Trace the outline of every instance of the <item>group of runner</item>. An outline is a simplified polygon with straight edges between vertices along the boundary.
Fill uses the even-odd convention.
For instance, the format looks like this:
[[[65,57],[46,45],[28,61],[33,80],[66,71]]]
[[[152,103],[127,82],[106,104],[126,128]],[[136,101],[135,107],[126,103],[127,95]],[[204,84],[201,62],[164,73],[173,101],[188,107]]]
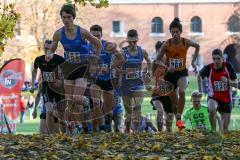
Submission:
[[[189,118],[192,121],[198,121],[198,124],[205,125],[205,121],[196,119],[197,117],[203,119],[202,115],[191,119],[188,112],[188,116],[182,116],[185,103],[185,93],[188,83],[188,71],[186,67],[187,50],[192,46],[195,50],[191,64],[195,71],[197,71],[195,61],[198,55],[200,47],[197,43],[185,38],[181,38],[182,26],[179,19],[175,18],[168,28],[173,37],[164,42],[159,42],[155,45],[158,55],[152,64],[147,51],[137,44],[139,39],[137,30],[133,29],[128,31],[126,40],[122,41],[119,45],[102,39],[103,34],[101,25],[94,25],[90,27],[89,31],[73,23],[76,16],[75,6],[68,4],[62,6],[60,13],[61,18],[64,26],[56,31],[53,36],[53,41],[47,40],[44,45],[45,55],[40,56],[35,59],[32,77],[33,84],[36,78],[37,69],[41,69],[42,80],[37,97],[37,102],[41,94],[44,102],[44,108],[40,116],[41,120],[41,124],[46,125],[47,133],[55,133],[59,131],[56,127],[62,132],[67,132],[72,133],[75,126],[81,125],[84,131],[88,132],[90,127],[94,132],[101,131],[111,132],[112,122],[114,120],[114,130],[119,132],[119,119],[113,113],[119,105],[121,96],[125,112],[125,132],[138,132],[149,126],[155,131],[163,131],[164,117],[164,113],[166,116],[166,127],[167,131],[171,131],[174,114],[176,118],[176,126],[180,129],[184,129],[184,121]],[[207,78],[209,82],[209,97],[207,111],[208,115],[203,115],[209,119],[211,125],[210,130],[216,130],[216,110],[220,111],[224,131],[228,131],[231,110],[230,107],[231,100],[230,93],[230,86],[237,87],[237,77],[231,65],[225,62],[221,50],[215,49],[212,53],[213,63],[204,67],[198,75],[199,92],[195,92],[192,96],[193,106],[201,106],[200,102],[202,89],[201,84],[202,79]],[[157,129],[147,120],[141,114],[142,105],[145,87],[153,92],[151,103],[157,111]],[[167,94],[160,94],[159,89],[165,80],[174,86],[172,90]],[[64,49],[64,57],[55,54],[59,41]],[[149,84],[157,84],[153,90]],[[36,105],[33,116],[36,117]],[[201,107],[194,107],[195,111]],[[144,66],[143,60],[147,61]],[[162,71],[157,68],[164,68]],[[183,122],[180,117],[184,117]],[[141,126],[145,124],[146,127]]]

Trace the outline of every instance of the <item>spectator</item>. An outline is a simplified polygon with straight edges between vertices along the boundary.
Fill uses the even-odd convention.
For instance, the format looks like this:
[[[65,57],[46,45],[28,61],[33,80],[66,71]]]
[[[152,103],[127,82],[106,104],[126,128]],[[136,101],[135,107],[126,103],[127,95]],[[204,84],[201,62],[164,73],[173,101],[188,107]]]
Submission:
[[[29,111],[30,116],[30,120],[34,119],[33,118],[34,105],[35,101],[32,95],[30,96],[29,97],[27,103],[27,108]]]
[[[24,100],[24,96],[21,96],[20,103],[20,124],[23,124],[24,123],[25,115],[25,109],[26,111]]]

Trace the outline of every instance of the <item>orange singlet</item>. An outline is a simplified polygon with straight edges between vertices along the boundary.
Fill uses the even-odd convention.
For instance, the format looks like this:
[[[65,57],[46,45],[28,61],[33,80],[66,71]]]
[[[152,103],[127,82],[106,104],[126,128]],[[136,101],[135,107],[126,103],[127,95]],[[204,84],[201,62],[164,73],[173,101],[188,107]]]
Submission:
[[[169,39],[169,45],[167,47],[167,51],[166,56],[167,58],[167,62],[170,66],[170,64],[174,67],[176,71],[183,71],[186,67],[186,56],[187,54],[188,46],[187,46],[185,41],[186,41],[183,37],[181,41],[182,42],[179,46],[179,49],[177,50],[178,45],[177,47],[176,45],[172,43],[171,39]]]

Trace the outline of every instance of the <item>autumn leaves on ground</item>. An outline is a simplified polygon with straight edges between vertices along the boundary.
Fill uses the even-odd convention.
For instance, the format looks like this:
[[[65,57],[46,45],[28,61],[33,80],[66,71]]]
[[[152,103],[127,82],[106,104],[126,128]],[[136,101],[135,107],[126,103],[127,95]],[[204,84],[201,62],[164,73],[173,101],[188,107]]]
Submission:
[[[186,132],[169,134],[170,133],[159,133],[151,134],[147,133],[139,134],[117,134],[113,133],[91,134],[81,134],[75,137],[69,137],[63,134],[53,135],[55,136],[23,135],[0,135],[0,159],[110,159],[108,160],[117,159],[170,159],[187,159],[191,160],[196,159],[214,160],[227,159],[240,159],[240,131],[236,131],[223,135],[216,133],[192,132],[185,131]]]

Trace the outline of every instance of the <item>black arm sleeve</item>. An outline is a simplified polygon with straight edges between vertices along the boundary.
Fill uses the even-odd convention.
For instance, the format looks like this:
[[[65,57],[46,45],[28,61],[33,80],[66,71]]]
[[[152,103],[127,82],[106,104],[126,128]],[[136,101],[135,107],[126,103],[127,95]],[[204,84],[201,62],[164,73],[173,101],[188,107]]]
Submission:
[[[233,67],[230,63],[226,63],[226,66],[229,73],[230,79],[233,80],[237,79],[237,76],[235,71]]]
[[[39,65],[38,66],[39,62],[39,58],[37,57],[34,62],[34,69],[38,69]]]
[[[202,79],[207,78],[209,77],[210,73],[210,65],[207,65],[203,67],[200,71],[201,72],[199,72]]]

